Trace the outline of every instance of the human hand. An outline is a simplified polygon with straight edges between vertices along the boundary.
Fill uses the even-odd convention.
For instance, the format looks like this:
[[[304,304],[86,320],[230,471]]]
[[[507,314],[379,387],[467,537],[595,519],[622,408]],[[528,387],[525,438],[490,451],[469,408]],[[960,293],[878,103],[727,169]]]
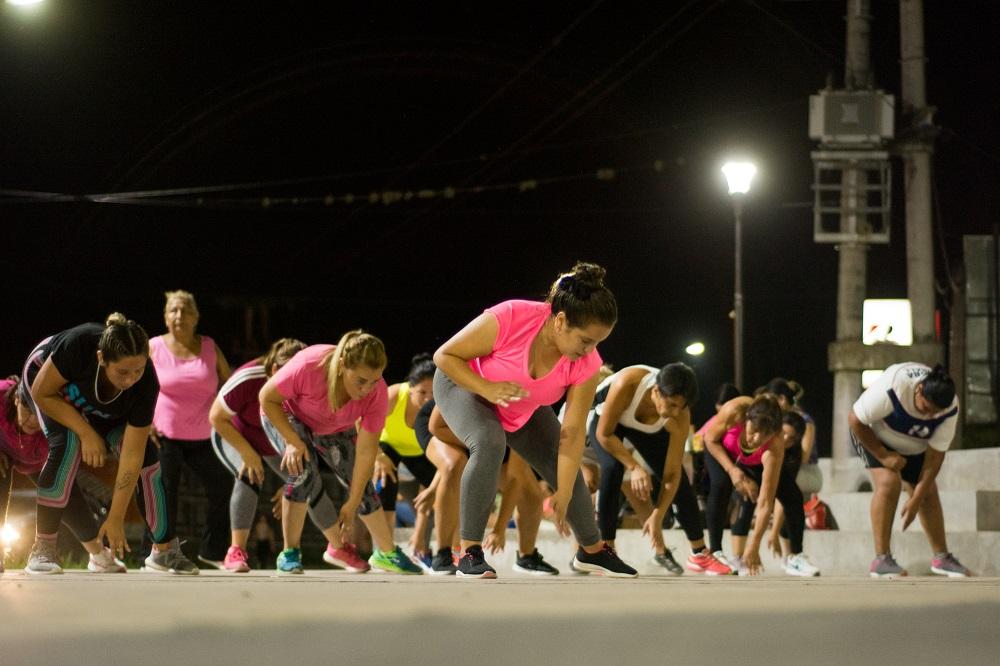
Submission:
[[[98,542],[103,544],[106,537],[109,548],[119,558],[124,557],[124,552],[130,552],[130,548],[124,532],[124,520],[109,516],[100,527],[97,537]]]
[[[352,531],[355,517],[358,510],[358,503],[347,502],[341,508],[338,518],[338,526],[340,530],[342,539],[346,541],[350,541],[350,535]]]
[[[900,473],[906,464],[906,459],[900,454],[889,450],[884,457],[879,458],[879,462],[887,469]]]
[[[558,491],[551,497],[552,519],[559,535],[565,537],[570,536],[571,532],[566,521],[566,515],[571,496],[571,492],[562,491]]]
[[[413,500],[414,509],[421,514],[427,514],[431,513],[436,497],[436,490],[432,487],[430,488],[426,488],[418,493]]]
[[[769,549],[776,557],[781,558],[783,554],[779,535],[771,531],[768,536],[767,545]]]
[[[641,500],[648,501],[651,493],[652,483],[649,473],[640,465],[636,465],[630,472],[630,482],[632,489]]]
[[[922,502],[922,497],[915,493],[905,502],[900,514],[902,521],[902,529],[904,532],[917,516]]]
[[[490,382],[487,387],[480,395],[491,403],[504,407],[508,407],[511,402],[515,402],[529,395],[529,392],[514,382]]]
[[[742,558],[744,564],[750,576],[754,576],[761,575],[764,570],[760,557],[758,549],[752,549],[748,547],[744,552]]]
[[[381,487],[385,487],[387,478],[396,483],[398,478],[395,464],[385,453],[379,452],[375,459],[374,463],[372,479],[373,483]]]
[[[487,535],[482,545],[484,551],[487,551],[491,554],[495,555],[504,550],[506,537],[505,531],[502,527],[498,530],[495,530]]]
[[[243,458],[243,463],[239,473],[240,478],[246,478],[249,483],[254,484],[263,484],[265,476],[262,457],[254,452],[249,456]]]
[[[656,535],[662,534],[663,514],[658,509],[654,509],[648,518],[643,524],[641,534],[648,537],[654,547],[657,546],[657,539]]]
[[[310,459],[308,451],[304,445],[300,447],[289,443],[284,452],[280,467],[288,471],[289,475],[300,475],[304,470],[306,461]]]
[[[272,508],[271,513],[274,518],[280,521],[282,517],[282,503],[284,492],[284,486],[280,486],[271,498]]]
[[[107,448],[104,439],[95,432],[92,431],[80,437],[81,449],[81,457],[84,463],[92,467],[97,468],[103,467],[106,458]]]

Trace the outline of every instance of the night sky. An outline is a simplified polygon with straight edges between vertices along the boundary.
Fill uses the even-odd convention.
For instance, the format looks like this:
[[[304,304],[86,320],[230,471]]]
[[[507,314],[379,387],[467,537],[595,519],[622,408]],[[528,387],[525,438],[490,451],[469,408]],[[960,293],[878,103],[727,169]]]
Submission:
[[[31,13],[0,5],[0,189],[79,195],[176,189],[178,194],[103,202],[0,198],[0,233],[6,265],[3,373],[17,372],[31,346],[48,334],[120,310],[161,334],[164,289],[193,290],[202,310],[200,331],[216,338],[234,365],[285,334],[312,342],[335,342],[348,328],[363,327],[384,338],[391,358],[386,379],[398,382],[415,352],[431,351],[483,308],[511,297],[541,297],[556,274],[580,258],[604,264],[622,319],[600,352],[614,366],[685,360],[684,346],[702,339],[709,351],[694,362],[704,393],[695,415],[705,419],[714,387],[732,374],[733,215],[719,168],[727,154],[751,155],[761,172],[743,216],[748,390],[780,374],[806,385],[806,406],[818,420],[820,452],[828,454],[832,377],[826,370],[826,347],[835,335],[836,251],[813,242],[807,96],[843,77],[844,1],[446,3],[336,3],[337,12],[321,13],[305,3],[266,3],[256,10],[227,11],[221,3],[49,2]],[[926,1],[928,99],[942,129],[934,160],[940,214],[936,234],[937,276],[944,281],[943,255],[957,263],[964,233],[990,233],[997,219],[1000,105],[995,68],[998,3]],[[905,266],[901,166],[894,161],[893,243],[869,252],[869,297],[905,297]],[[898,3],[875,0],[872,54],[877,86],[899,96]]]

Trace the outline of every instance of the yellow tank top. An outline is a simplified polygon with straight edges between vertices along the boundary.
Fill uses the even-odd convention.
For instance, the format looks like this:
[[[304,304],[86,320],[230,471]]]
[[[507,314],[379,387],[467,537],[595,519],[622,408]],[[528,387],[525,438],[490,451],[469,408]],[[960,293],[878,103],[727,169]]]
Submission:
[[[404,457],[414,457],[424,455],[417,441],[414,429],[406,425],[405,416],[410,387],[407,382],[402,382],[400,386],[395,404],[387,416],[384,427],[380,437],[380,441],[389,445]]]

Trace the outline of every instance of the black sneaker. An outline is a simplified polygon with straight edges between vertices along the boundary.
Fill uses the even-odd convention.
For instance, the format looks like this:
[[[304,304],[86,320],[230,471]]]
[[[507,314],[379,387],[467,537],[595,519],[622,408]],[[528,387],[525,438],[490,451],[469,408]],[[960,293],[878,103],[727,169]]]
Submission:
[[[429,574],[435,576],[455,575],[457,568],[454,564],[452,550],[450,547],[440,548],[433,558]]]
[[[516,560],[513,566],[513,570],[517,572],[533,575],[559,575],[559,570],[546,562],[536,548],[533,553],[526,555],[517,554]]]
[[[575,558],[572,558],[569,563],[569,568],[572,573],[578,575],[589,575],[589,571],[577,568]]]
[[[637,571],[623,562],[612,548],[605,543],[601,550],[592,554],[587,553],[582,547],[578,549],[573,565],[575,569],[599,574],[610,577],[637,577]]]
[[[485,560],[483,551],[481,546],[476,545],[466,549],[465,553],[459,561],[458,568],[456,574],[459,577],[465,577],[485,579],[496,579],[496,572]]]
[[[679,576],[683,574],[684,570],[676,561],[673,557],[670,549],[666,549],[663,554],[655,554],[653,558],[653,563],[660,567],[670,574],[675,576]]]

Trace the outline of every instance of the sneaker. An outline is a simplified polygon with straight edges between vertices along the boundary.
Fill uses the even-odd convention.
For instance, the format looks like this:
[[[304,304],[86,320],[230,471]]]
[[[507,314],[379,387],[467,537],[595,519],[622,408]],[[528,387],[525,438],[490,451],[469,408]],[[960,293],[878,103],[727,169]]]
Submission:
[[[706,550],[695,553],[692,553],[687,560],[687,569],[695,573],[700,573],[713,576],[726,575],[733,575],[734,572],[727,562],[720,560]]]
[[[575,567],[589,572],[612,577],[637,577],[637,571],[622,561],[613,549],[605,543],[601,550],[596,553],[587,553],[582,547],[578,548],[574,562]]]
[[[369,571],[371,567],[368,562],[361,557],[355,544],[346,543],[340,548],[335,548],[329,543],[323,554],[323,560],[327,563],[331,565],[353,573],[363,573]]]
[[[392,573],[410,575],[422,575],[422,569],[411,561],[398,545],[394,550],[387,552],[382,552],[376,548],[368,561],[372,568],[385,573]]]
[[[932,559],[931,566],[931,571],[935,574],[958,578],[971,577],[973,576],[972,572],[966,568],[950,553],[946,553],[941,557],[936,557]]]
[[[245,573],[250,571],[250,567],[248,563],[248,554],[244,549],[237,545],[233,545],[229,547],[223,563],[223,568],[228,571],[235,573]]]
[[[439,576],[454,575],[459,567],[454,564],[452,550],[449,546],[441,549],[434,556],[431,563],[431,567],[429,574],[435,576]]]
[[[909,573],[896,562],[891,554],[878,555],[872,562],[870,566],[870,577],[875,578],[888,578],[890,579],[907,576]]]
[[[684,571],[682,567],[675,560],[670,549],[666,549],[663,554],[655,554],[651,561],[663,569],[671,575],[678,576],[682,575]]]
[[[487,579],[496,579],[496,571],[485,561],[485,557],[481,546],[476,545],[466,549],[465,554],[460,558],[456,576],[461,577]]]
[[[574,574],[579,575],[589,575],[590,572],[585,570],[579,569],[576,566],[575,562],[575,558],[570,560],[569,568]]]
[[[725,559],[727,563],[734,575],[741,576],[749,576],[750,574],[749,570],[742,556],[735,555]],[[761,564],[761,571],[763,570],[763,566]]]
[[[279,575],[300,575],[304,573],[301,560],[301,552],[299,548],[284,548],[278,556],[276,564],[276,570]]]
[[[409,556],[412,561],[426,573],[430,573],[432,569],[432,554],[429,550],[419,551],[414,550]]]
[[[170,541],[166,550],[158,552],[154,547],[144,562],[143,570],[157,573],[167,573],[177,575],[199,575],[199,568],[183,555],[178,538]]]
[[[820,570],[808,560],[804,553],[798,553],[783,559],[783,568],[786,574],[794,576],[809,577],[820,576]]]
[[[25,570],[27,574],[38,575],[62,574],[63,570],[59,563],[57,547],[55,540],[36,539],[31,550]]]
[[[533,575],[559,575],[558,569],[545,562],[542,555],[535,549],[533,553],[526,555],[516,554],[516,559],[512,569],[517,572]]]
[[[214,560],[204,556],[198,554],[197,560],[202,563],[210,567],[221,570],[225,570],[225,560]],[[228,557],[228,551],[227,554]]]
[[[104,547],[98,555],[90,554],[87,566],[88,571],[95,573],[126,573],[127,569],[124,563],[115,557],[110,548]]]

